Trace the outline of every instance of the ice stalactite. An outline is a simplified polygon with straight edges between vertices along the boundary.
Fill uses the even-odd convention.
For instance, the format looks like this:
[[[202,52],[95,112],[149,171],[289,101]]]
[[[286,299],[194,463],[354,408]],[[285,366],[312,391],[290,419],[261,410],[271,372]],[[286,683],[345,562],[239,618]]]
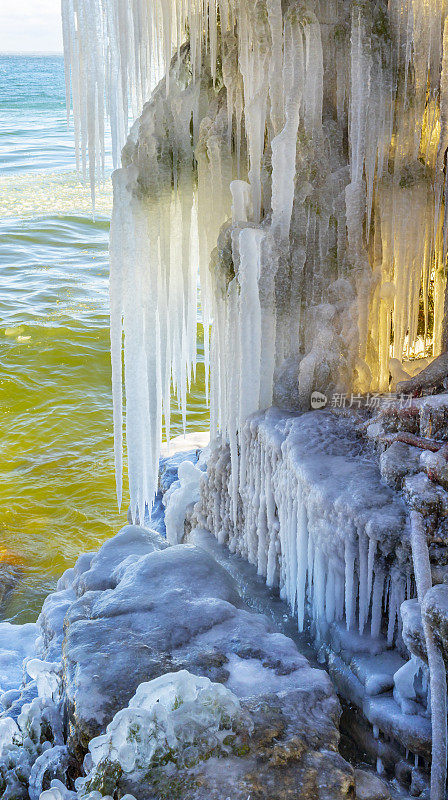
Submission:
[[[431,793],[431,800],[441,800],[445,798],[447,765],[447,685],[446,670],[443,655],[437,644],[434,632],[422,613],[422,621],[426,645],[430,677],[432,736]],[[421,514],[416,511],[411,511],[411,538],[415,577],[419,604],[423,609],[425,596],[432,586],[432,581],[427,538],[424,520]]]

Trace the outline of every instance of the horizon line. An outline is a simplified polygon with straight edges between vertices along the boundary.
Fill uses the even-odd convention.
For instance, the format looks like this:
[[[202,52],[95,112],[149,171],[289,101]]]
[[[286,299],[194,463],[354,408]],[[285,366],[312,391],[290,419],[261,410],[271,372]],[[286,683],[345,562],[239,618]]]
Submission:
[[[0,56],[47,56],[52,55],[63,56],[63,50],[51,50],[47,51],[31,50],[22,51],[18,50],[0,50]]]

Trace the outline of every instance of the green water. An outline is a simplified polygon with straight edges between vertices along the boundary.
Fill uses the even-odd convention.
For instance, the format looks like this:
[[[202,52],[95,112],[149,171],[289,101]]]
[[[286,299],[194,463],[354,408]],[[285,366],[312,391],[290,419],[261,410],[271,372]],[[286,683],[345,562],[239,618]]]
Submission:
[[[65,568],[71,566],[79,553],[96,548],[126,521],[127,496],[120,515],[116,506],[114,482],[108,322],[108,233],[112,199],[109,179],[98,192],[96,221],[91,218],[89,192],[74,171],[73,133],[66,128],[62,57],[0,56],[0,560],[18,562],[24,575],[2,612],[4,618],[24,622],[35,618],[45,595]],[[203,364],[198,365],[198,380],[189,397],[189,430],[205,429],[208,417],[203,392]],[[173,436],[181,433],[181,419],[174,406]]]

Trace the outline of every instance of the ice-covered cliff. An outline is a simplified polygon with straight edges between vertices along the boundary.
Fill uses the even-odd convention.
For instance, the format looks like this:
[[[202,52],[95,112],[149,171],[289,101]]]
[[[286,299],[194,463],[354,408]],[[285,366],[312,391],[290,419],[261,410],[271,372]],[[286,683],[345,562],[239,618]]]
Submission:
[[[130,113],[141,113],[126,144],[121,168],[115,175],[115,207],[111,245],[111,294],[117,475],[121,485],[122,388],[121,351],[124,336],[127,437],[133,513],[152,501],[163,414],[169,432],[169,395],[172,382],[185,411],[186,388],[196,361],[197,271],[200,275],[202,316],[206,332],[206,360],[211,366],[212,435],[219,430],[230,439],[233,463],[237,461],[237,433],[248,414],[271,405],[273,395],[285,405],[308,408],[310,392],[387,390],[391,366],[413,354],[437,355],[441,348],[446,245],[445,176],[448,106],[446,1],[396,0],[359,3],[348,0],[321,0],[315,3],[268,0],[147,1],[62,0],[68,89],[71,81],[77,148],[84,170],[88,156],[91,182],[102,168],[104,118],[110,116],[117,167]],[[213,319],[209,355],[207,332]]]

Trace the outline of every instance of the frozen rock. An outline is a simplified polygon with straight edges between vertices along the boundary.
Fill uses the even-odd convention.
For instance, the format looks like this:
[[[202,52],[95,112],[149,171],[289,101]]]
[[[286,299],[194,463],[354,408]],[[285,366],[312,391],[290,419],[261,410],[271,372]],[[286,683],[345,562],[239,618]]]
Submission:
[[[42,653],[46,659],[51,660],[60,659],[62,654],[63,626],[64,617],[69,607],[76,599],[76,593],[70,584],[69,588],[64,588],[49,594],[44,601],[41,612],[38,619],[42,637],[41,646]]]
[[[341,623],[334,622],[330,627],[328,633],[332,649],[349,663],[354,654],[365,654],[373,657],[382,654],[387,648],[387,642],[382,636],[374,637],[367,634],[361,634],[357,631],[348,631],[345,625]]]
[[[404,492],[410,506],[423,514],[427,522],[429,518],[433,518],[433,525],[439,520],[439,517],[448,515],[448,493],[441,487],[431,482],[428,477],[423,471],[416,474],[405,478],[404,485]]]
[[[379,426],[378,432],[382,434],[391,434],[399,432],[404,432],[414,434],[419,434],[420,428],[420,401],[413,399],[412,404],[403,407],[399,404],[395,403],[386,403],[385,405],[374,418],[370,424]]]
[[[403,481],[406,475],[413,474],[420,471],[420,450],[401,442],[397,441],[391,444],[380,456],[380,467],[382,476],[388,485],[396,489],[401,489]]]
[[[166,547],[166,543],[157,532],[134,525],[128,525],[112,538],[106,541],[92,559],[88,570],[83,571],[73,585],[79,597],[87,591],[103,590],[115,587],[120,579],[119,571],[125,559],[137,560],[147,554]]]
[[[108,726],[105,734],[91,741],[86,762],[90,767],[87,777],[76,782],[81,796],[100,785],[112,793],[130,791],[138,797],[160,798],[179,796],[184,800],[216,800],[227,797],[245,800],[255,792],[259,800],[273,800],[312,791],[316,798],[343,798],[351,792],[353,779],[351,769],[332,746],[325,712],[316,713],[316,707],[310,706],[308,693],[297,687],[287,692],[274,692],[240,699],[224,686],[184,671],[169,673],[139,686],[127,709],[118,712]]]
[[[282,731],[290,730],[278,746],[278,760],[285,750],[285,764],[299,757],[294,744],[294,755],[286,755],[293,746],[289,740],[303,728],[308,731],[306,741],[326,741],[324,748],[333,751],[328,757],[332,764],[336,758],[338,705],[329,678],[324,672],[312,669],[291,640],[275,631],[265,617],[249,612],[243,607],[234,582],[227,572],[203,551],[188,545],[180,545],[159,551],[155,551],[129,566],[116,588],[104,591],[88,592],[74,603],[67,615],[64,649],[65,683],[70,724],[70,742],[79,753],[85,750],[91,738],[103,732],[116,712],[127,704],[139,685],[166,673],[184,669],[194,674],[204,676],[230,689],[242,701],[250,697],[255,709],[266,698],[263,714],[266,720],[276,707],[282,719]],[[213,798],[216,775],[208,766],[206,783]],[[272,732],[271,738],[264,732],[275,751],[277,734]],[[324,764],[327,757],[319,752],[316,756]],[[340,765],[343,774],[347,777],[346,767]]]
[[[405,663],[403,659],[395,649],[376,656],[364,655],[358,655],[353,658],[350,665],[352,670],[364,686],[368,695],[376,695],[392,689],[394,685],[394,675]]]
[[[62,711],[60,665],[42,662],[38,659],[32,659],[27,662],[27,667],[38,683],[39,696],[27,703],[23,703],[16,720],[4,715],[0,722],[0,795],[5,800],[38,800],[44,784],[48,785],[48,781],[55,776],[65,779],[70,759],[64,743],[64,723]]]
[[[414,654],[423,660],[427,660],[425,637],[422,624],[420,605],[418,599],[412,599],[403,602],[400,609],[402,621],[402,632],[403,640],[410,653]]]
[[[394,676],[394,685],[393,696],[395,700],[405,714],[422,714],[425,716],[430,716],[427,707],[429,676],[427,665],[418,657],[412,654],[411,659],[402,665],[397,671]]]
[[[420,407],[420,434],[425,437],[445,441],[448,439],[448,394],[438,394],[433,396],[424,398]]]
[[[390,793],[387,783],[381,779],[378,775],[366,770],[359,769],[355,769],[354,773],[355,781],[355,792],[357,800],[388,800]]]
[[[195,509],[195,524],[212,532],[219,541],[254,564],[269,586],[279,586],[281,596],[298,615],[299,630],[303,629],[305,614],[309,613],[317,634],[323,638],[334,621],[371,640],[379,638],[386,565],[392,558],[397,569],[393,593],[389,593],[385,603],[391,603],[388,645],[393,643],[399,606],[406,595],[405,572],[410,568],[410,550],[407,528],[406,508],[402,498],[382,481],[375,456],[361,437],[351,418],[330,410],[308,412],[298,416],[272,408],[249,417],[244,429],[245,471],[235,475],[231,447],[216,442],[208,461],[207,479],[201,485],[201,502]],[[374,612],[368,621],[370,604]]]
[[[446,663],[448,665],[448,585],[444,584],[439,584],[428,591],[424,599],[422,606],[422,611],[425,618],[434,632],[436,641],[441,649]]]
[[[421,465],[427,473],[430,480],[439,483],[444,489],[448,489],[448,465],[446,449],[446,445],[437,452],[433,452],[427,451],[422,454],[420,459]]]
[[[392,697],[385,695],[374,697],[366,698],[363,705],[363,712],[372,725],[376,726],[380,731],[388,737],[399,740],[409,751],[422,757],[428,761],[431,757],[432,746],[431,725],[430,719],[420,714],[410,714],[404,713]]]

